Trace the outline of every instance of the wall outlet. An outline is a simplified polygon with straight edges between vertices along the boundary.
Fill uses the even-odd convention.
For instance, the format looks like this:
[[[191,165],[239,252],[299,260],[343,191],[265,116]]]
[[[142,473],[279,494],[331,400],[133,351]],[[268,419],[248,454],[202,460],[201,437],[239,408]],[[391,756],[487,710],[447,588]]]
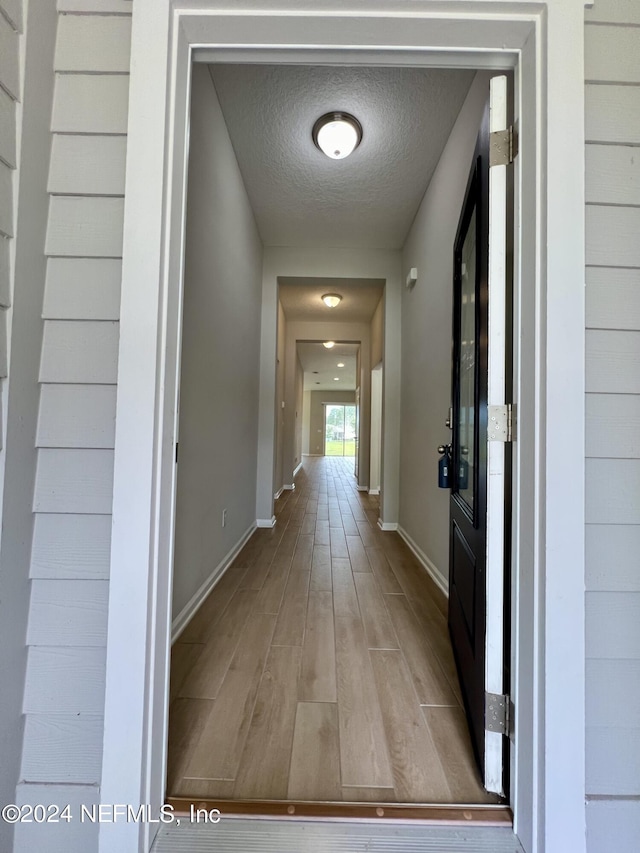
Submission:
[[[226,525],[227,510],[225,507],[222,512],[222,527],[224,528]]]

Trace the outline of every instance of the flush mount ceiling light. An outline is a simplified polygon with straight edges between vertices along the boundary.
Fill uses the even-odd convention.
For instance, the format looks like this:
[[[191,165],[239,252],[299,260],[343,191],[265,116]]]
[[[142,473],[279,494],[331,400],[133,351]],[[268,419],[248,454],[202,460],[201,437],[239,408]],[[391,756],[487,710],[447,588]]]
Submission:
[[[334,347],[335,346],[335,342],[333,341],[325,341],[324,343],[323,341],[323,346],[328,349],[330,349]]]
[[[334,381],[339,381],[339,377],[334,377]]]
[[[341,362],[337,364],[337,367],[340,368],[344,368],[345,364]]]
[[[331,159],[343,159],[350,155],[360,143],[362,138],[362,127],[359,121],[353,116],[347,113],[333,111],[322,116],[313,124],[312,137],[316,146]]]
[[[336,307],[340,303],[342,299],[342,295],[335,293],[327,293],[322,295],[321,299],[327,307],[332,308]]]

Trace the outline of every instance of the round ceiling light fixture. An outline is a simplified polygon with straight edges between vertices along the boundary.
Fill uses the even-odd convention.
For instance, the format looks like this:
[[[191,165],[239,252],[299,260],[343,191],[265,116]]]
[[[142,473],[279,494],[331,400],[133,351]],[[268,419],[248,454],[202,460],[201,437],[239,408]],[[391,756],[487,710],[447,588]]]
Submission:
[[[341,362],[337,364],[338,369],[339,368],[343,368],[345,367],[344,363]]]
[[[333,341],[325,341],[324,343],[323,341],[323,346],[328,349],[330,349],[334,347],[335,346],[335,342]]]
[[[316,146],[331,159],[343,159],[350,155],[361,142],[363,134],[360,122],[353,116],[345,112],[333,111],[322,116],[313,124],[312,137]]]
[[[327,293],[323,295],[322,294],[321,299],[327,307],[332,308],[336,307],[340,303],[342,299],[342,295],[335,293]]]

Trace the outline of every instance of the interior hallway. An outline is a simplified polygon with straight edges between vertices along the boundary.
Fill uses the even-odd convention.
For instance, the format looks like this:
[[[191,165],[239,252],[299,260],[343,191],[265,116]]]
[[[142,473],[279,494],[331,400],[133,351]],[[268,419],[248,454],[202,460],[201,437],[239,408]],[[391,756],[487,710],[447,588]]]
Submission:
[[[294,491],[284,493],[276,503],[277,525],[271,530],[257,530],[173,647],[167,796],[173,797],[400,803],[498,803],[500,799],[483,791],[472,754],[446,624],[446,600],[396,533],[382,532],[377,528],[377,498],[356,491],[351,458],[306,458]]]

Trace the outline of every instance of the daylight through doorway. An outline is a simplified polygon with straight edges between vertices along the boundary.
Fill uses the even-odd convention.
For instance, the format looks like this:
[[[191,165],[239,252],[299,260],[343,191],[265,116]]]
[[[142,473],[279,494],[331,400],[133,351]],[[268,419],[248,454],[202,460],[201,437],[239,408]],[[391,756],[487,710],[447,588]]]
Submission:
[[[325,456],[355,457],[357,424],[356,419],[356,405],[325,404],[325,423],[324,438]]]

